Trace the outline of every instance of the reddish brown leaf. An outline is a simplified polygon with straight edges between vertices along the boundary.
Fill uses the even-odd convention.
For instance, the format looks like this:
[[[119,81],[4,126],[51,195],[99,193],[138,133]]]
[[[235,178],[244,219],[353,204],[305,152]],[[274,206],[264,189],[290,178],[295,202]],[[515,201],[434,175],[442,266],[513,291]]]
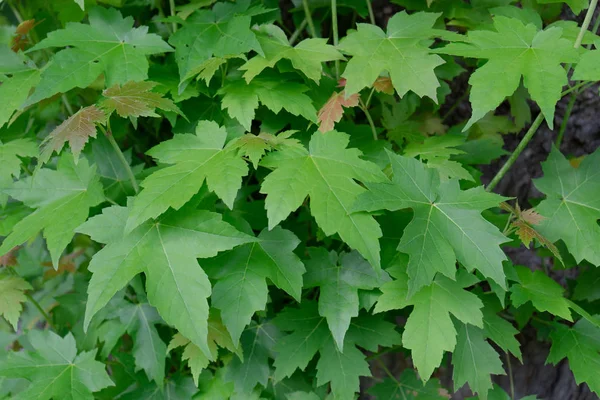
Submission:
[[[354,94],[347,98],[345,98],[345,92],[341,91],[340,93],[333,93],[327,102],[319,111],[317,116],[319,124],[319,131],[324,133],[333,130],[335,123],[340,121],[343,114],[343,108],[354,107],[359,105],[359,98],[358,94]]]
[[[535,210],[531,209],[527,209],[529,210],[525,210],[520,213],[520,218],[524,221],[531,225],[538,225],[544,218],[542,215],[538,214]]]
[[[30,30],[40,22],[36,23],[35,19],[32,19],[21,22],[17,27],[11,41],[11,48],[14,52],[18,52],[19,50],[23,50],[29,42],[27,36]]]
[[[378,92],[387,94],[392,95],[394,94],[394,87],[393,87],[391,79],[388,77],[379,77],[373,84],[373,88]]]
[[[48,161],[54,151],[60,152],[64,146],[64,144],[68,141],[75,160],[77,161],[80,153],[87,142],[89,137],[96,137],[96,124],[104,122],[107,119],[105,113],[94,105],[81,109],[52,131],[42,143],[41,148],[40,163],[44,163]]]
[[[5,267],[12,267],[17,265],[16,252],[18,249],[18,247],[15,247],[6,254],[2,256],[0,256],[0,266]]]
[[[120,117],[138,117],[143,116],[154,117],[158,117],[154,110],[157,108],[167,111],[171,111],[183,115],[180,109],[169,99],[163,98],[161,94],[151,91],[157,84],[153,82],[145,81],[141,82],[128,82],[121,86],[117,84],[103,91],[104,98],[100,103],[100,107],[106,111],[109,115],[115,110]]]

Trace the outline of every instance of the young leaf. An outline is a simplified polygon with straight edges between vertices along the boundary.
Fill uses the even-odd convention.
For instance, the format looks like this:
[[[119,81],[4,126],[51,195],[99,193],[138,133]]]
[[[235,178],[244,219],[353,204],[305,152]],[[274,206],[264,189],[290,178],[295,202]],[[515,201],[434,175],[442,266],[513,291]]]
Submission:
[[[245,72],[243,76],[248,83],[252,80],[266,68],[273,68],[280,59],[286,59],[290,60],[293,66],[318,84],[322,75],[322,63],[324,62],[343,59],[343,56],[332,46],[327,44],[327,39],[312,38],[303,40],[294,47],[291,46],[284,32],[278,27],[274,25],[261,25],[257,31],[257,38],[265,55],[256,55],[239,68]]]
[[[307,264],[307,272],[305,276],[305,288],[319,287],[319,314],[327,319],[328,325],[336,345],[340,352],[344,351],[343,347],[344,339],[352,318],[359,315],[359,305],[358,288],[367,290],[379,287],[384,278],[384,273],[373,269],[357,252],[343,254],[340,258],[334,251],[329,253],[323,248],[312,248],[308,251],[311,257]]]
[[[200,10],[191,15],[177,32],[170,37],[169,41],[176,49],[175,55],[179,69],[180,79],[182,83],[192,78],[195,74],[194,70],[212,57],[238,56],[253,50],[259,54],[264,55],[260,45],[254,33],[251,29],[251,16],[255,9],[248,10],[250,0],[244,0],[234,3],[217,3],[212,10]]]
[[[404,96],[408,91],[412,91],[421,97],[426,96],[437,102],[436,90],[440,85],[434,71],[435,67],[445,63],[441,57],[430,53],[428,40],[436,35],[435,31],[432,27],[441,14],[427,13],[422,12],[409,15],[404,11],[395,14],[388,22],[387,34],[375,25],[367,24],[358,24],[358,29],[349,33],[339,44],[339,49],[343,52],[352,56],[342,76],[347,80],[345,89],[348,96],[358,92],[365,87],[371,87],[383,71],[388,71],[393,85],[400,97]]]
[[[256,242],[241,246],[214,259],[205,261],[206,267],[215,270],[215,274],[210,277],[217,280],[211,297],[212,305],[221,311],[221,316],[234,342],[237,343],[243,331],[249,323],[255,312],[265,309],[268,293],[267,278],[277,286],[284,290],[299,302],[302,288],[302,275],[305,271],[304,266],[298,257],[293,252],[300,242],[292,232],[276,227],[272,231],[264,230],[259,234]]]
[[[388,152],[393,172],[392,183],[367,183],[368,192],[359,197],[354,207],[357,210],[375,211],[385,209],[393,211],[410,207],[414,212],[414,218],[404,231],[398,250],[409,255],[408,273],[409,277],[409,295],[413,295],[422,287],[430,284],[435,276],[440,273],[454,280],[457,259],[469,271],[476,269],[502,287],[506,288],[505,278],[502,263],[507,257],[498,245],[508,240],[497,228],[482,217],[481,212],[488,208],[496,206],[504,199],[500,196],[485,192],[481,186],[463,192],[455,179],[441,184],[438,173],[417,160],[404,157]]]
[[[233,80],[220,89],[218,93],[223,95],[222,104],[222,109],[226,109],[231,117],[237,119],[247,131],[250,131],[256,108],[258,108],[259,102],[277,114],[283,109],[296,116],[302,116],[310,121],[316,122],[316,111],[309,96],[304,93],[310,88],[302,84],[284,80],[281,76],[274,74],[265,75],[254,79],[248,84],[243,80]]]
[[[57,170],[41,169],[33,176],[18,181],[11,188],[3,189],[5,193],[31,207],[37,210],[18,222],[0,247],[0,255],[4,255],[14,247],[23,243],[35,237],[39,231],[43,230],[54,268],[57,269],[60,256],[73,237],[75,229],[87,219],[90,208],[104,201],[102,187],[96,175],[96,170],[94,166],[89,166],[87,160],[83,159],[75,166],[72,155],[65,153],[61,157],[58,163]]]
[[[121,289],[137,274],[144,272],[146,276],[146,289],[149,301],[158,311],[163,319],[177,328],[181,334],[188,338],[201,349],[208,358],[211,354],[207,342],[208,299],[211,290],[210,283],[202,268],[198,265],[197,258],[213,257],[220,251],[228,250],[238,245],[254,241],[253,237],[240,232],[222,220],[219,214],[187,207],[177,212],[167,213],[155,223],[148,222],[125,234],[128,210],[124,207],[114,206],[103,210],[101,215],[93,217],[79,228],[78,232],[88,234],[95,240],[109,244],[93,256],[88,268],[93,274],[89,284],[84,325],[87,329],[91,319]],[[105,229],[106,225],[111,227],[109,235]]]
[[[123,325],[125,331],[131,335],[134,340],[133,354],[135,358],[136,369],[143,369],[150,380],[154,380],[158,386],[162,387],[164,383],[165,373],[165,359],[167,351],[167,347],[160,337],[154,325],[162,321],[155,308],[146,303],[129,304],[118,311],[120,321]]]
[[[334,124],[340,121],[343,115],[343,109],[346,108],[359,106],[359,98],[358,94],[350,95],[347,99],[344,89],[340,93],[334,92],[329,99],[318,112],[317,117],[319,125],[319,131],[324,132],[322,133],[328,132],[334,129]]]
[[[228,146],[224,148],[227,137],[227,131],[212,121],[200,121],[197,126],[195,134],[178,134],[173,139],[162,142],[147,152],[161,163],[175,164],[159,170],[147,177],[142,183],[143,190],[136,196],[127,224],[128,232],[150,218],[156,218],[170,207],[177,210],[189,201],[191,197],[199,191],[205,179],[209,189],[215,192],[225,203],[228,207],[232,208],[234,199],[241,184],[242,177],[247,174],[248,168],[243,159],[239,157],[237,148],[233,146]]]
[[[569,303],[563,296],[564,289],[557,283],[541,271],[537,271],[533,272],[529,269],[525,267],[515,266],[519,279],[519,283],[511,287],[511,300],[517,308],[530,300],[534,307],[540,311],[546,311],[558,316],[569,321],[572,321],[571,313],[569,309]]]
[[[427,161],[427,167],[436,169],[444,180],[451,178],[455,178],[474,181],[470,173],[457,161],[450,160],[451,156],[466,153],[458,148],[460,145],[464,144],[465,140],[464,136],[452,135],[445,135],[443,136],[435,136],[426,138],[422,143],[411,143],[406,146],[404,150],[404,156],[414,158],[418,155],[421,161]]]
[[[95,360],[95,351],[77,353],[75,340],[71,333],[63,338],[50,331],[31,330],[28,334],[29,341],[34,351],[28,352],[24,351],[10,352],[8,356],[0,365],[0,376],[25,379],[32,383],[19,393],[17,398],[46,400],[55,399],[83,399],[90,400],[94,398],[92,393],[114,385],[106,371],[104,364]]]
[[[310,140],[309,149],[285,149],[268,156],[261,162],[264,166],[276,169],[263,180],[261,192],[267,195],[265,205],[269,221],[269,230],[274,227],[302,204],[309,195],[311,212],[320,228],[328,235],[336,233],[351,247],[357,250],[376,268],[380,267],[378,238],[381,237],[381,230],[373,217],[363,212],[351,213],[351,207],[358,195],[365,192],[364,188],[356,183],[355,179],[363,182],[384,180],[385,176],[375,164],[360,159],[361,152],[356,149],[347,149],[348,135],[334,131],[325,134],[315,133]]]
[[[542,165],[544,176],[534,181],[537,188],[547,196],[535,209],[544,218],[537,227],[540,233],[552,242],[563,240],[578,263],[585,259],[595,265],[600,265],[600,249],[597,245],[600,241],[600,228],[597,223],[600,216],[600,171],[597,166],[600,162],[600,151],[595,152],[585,158],[577,168],[573,168],[557,148],[553,148],[548,158]]]
[[[232,144],[236,147],[239,147],[241,155],[246,155],[256,170],[260,161],[266,152],[276,149],[281,149],[286,146],[295,147],[300,147],[302,146],[298,140],[289,137],[296,131],[287,131],[281,133],[276,136],[268,133],[261,133],[257,135],[250,134],[246,134],[241,137]]]
[[[35,157],[38,153],[38,149],[36,143],[29,139],[18,139],[4,143],[0,143],[0,191],[9,187],[13,183],[13,178],[19,178],[21,171],[21,161],[20,157]],[[0,205],[4,206],[8,198],[6,194],[0,192]]]
[[[29,283],[20,277],[2,273],[0,276],[0,313],[12,326],[15,331],[17,331],[19,317],[22,311],[22,303],[27,300],[24,291],[33,289]]]
[[[157,84],[153,82],[134,82],[130,81],[121,86],[117,84],[103,91],[104,99],[100,101],[99,107],[105,111],[108,116],[115,112],[122,117],[138,117],[142,116],[153,117],[158,117],[154,110],[158,108],[165,111],[170,111],[183,115],[180,109],[169,99],[163,98],[160,94],[151,91]]]
[[[502,101],[516,91],[521,81],[521,77],[533,100],[537,102],[549,126],[553,127],[555,105],[561,97],[562,88],[568,83],[566,71],[560,64],[578,62],[578,54],[569,40],[562,38],[562,28],[553,27],[540,31],[532,24],[526,25],[518,19],[498,16],[494,18],[494,31],[486,30],[470,30],[464,43],[452,43],[437,51],[440,53],[467,57],[488,59],[488,62],[473,73],[469,81],[472,87],[470,96],[473,112],[471,117],[464,129],[468,129],[474,123],[499,106]]]
[[[71,22],[67,24],[66,28],[50,32],[47,38],[38,43],[30,51],[45,49],[55,47],[70,47],[56,53],[48,67],[43,71],[40,82],[24,106],[28,106],[61,92],[65,92],[76,87],[84,88],[88,86],[103,72],[107,86],[130,81],[141,81],[147,79],[149,64],[145,56],[172,51],[171,47],[155,34],[148,34],[148,26],[133,28],[134,21],[132,17],[123,18],[120,12],[114,9],[105,9],[97,6],[89,10],[89,25]]]
[[[585,319],[581,319],[571,328],[561,324],[554,324],[550,336],[552,340],[552,346],[546,362],[556,364],[566,356],[569,361],[569,367],[573,372],[577,384],[586,383],[593,392],[600,395],[600,377],[597,372],[600,368],[600,329]]]
[[[69,142],[75,163],[77,164],[79,156],[84,147],[87,142],[89,137],[95,138],[97,133],[96,124],[105,122],[107,117],[102,110],[93,105],[81,109],[76,113],[71,116],[49,134],[44,140],[41,145],[41,150],[39,160],[40,164],[46,163],[51,157],[54,152],[60,153],[66,142]]]

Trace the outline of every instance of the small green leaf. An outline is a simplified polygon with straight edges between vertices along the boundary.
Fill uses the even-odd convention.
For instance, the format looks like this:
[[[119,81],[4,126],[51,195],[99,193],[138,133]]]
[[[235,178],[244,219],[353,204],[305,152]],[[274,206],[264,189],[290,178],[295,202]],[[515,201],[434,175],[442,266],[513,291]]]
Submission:
[[[0,313],[12,326],[15,331],[17,331],[19,317],[22,311],[22,303],[27,300],[24,291],[33,289],[29,283],[20,277],[2,273],[0,276]]]

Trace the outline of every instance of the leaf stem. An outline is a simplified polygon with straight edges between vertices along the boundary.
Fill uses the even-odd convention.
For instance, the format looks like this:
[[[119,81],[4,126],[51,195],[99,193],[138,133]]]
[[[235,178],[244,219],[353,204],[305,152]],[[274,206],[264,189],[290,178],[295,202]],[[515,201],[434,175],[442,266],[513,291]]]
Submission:
[[[102,126],[98,125],[101,130],[105,135],[109,141],[111,145],[115,151],[118,157],[125,169],[129,178],[136,195],[139,191],[139,187],[136,180],[135,176],[130,166],[123,153],[116,142],[113,136],[111,131],[106,129]]]
[[[582,41],[584,36],[588,29],[594,14],[594,12],[598,2],[598,0],[592,0],[587,10],[585,18],[581,27],[578,35],[574,44],[574,48],[576,49],[580,47]]]
[[[555,144],[557,148],[560,148],[561,143],[563,139],[564,134],[566,130],[568,122],[574,106],[576,100],[579,93],[579,91],[575,91],[575,92],[571,94],[561,125],[559,131]]]
[[[508,352],[505,353],[506,356],[506,360],[508,369],[509,382],[510,388],[510,392],[511,400],[515,400],[514,380],[512,370],[512,368],[510,356]]]
[[[504,176],[514,163],[532,138],[541,124],[544,119],[543,113],[540,112],[521,141],[515,150],[506,162],[494,177],[490,183],[485,190],[489,192],[493,190],[499,182]]]
[[[376,24],[373,9],[371,2],[371,0],[366,0],[366,2],[369,14],[370,22],[370,23],[374,25]]]
[[[74,113],[73,109],[65,93],[63,93],[61,97],[62,101],[64,104],[66,109],[70,116],[72,116]]]
[[[316,31],[314,23],[312,18],[311,11],[309,7],[308,0],[302,0],[302,2],[305,14],[305,19],[308,24],[309,29],[308,29],[310,34],[313,38],[317,38],[318,37]]]
[[[390,378],[399,386],[404,386],[398,380],[385,365],[379,358],[377,359],[376,360],[379,365]]]
[[[171,15],[173,17],[175,17],[176,13],[175,8],[175,0],[169,0],[169,3]],[[177,24],[176,22],[172,22],[172,29],[173,33],[177,32]]]
[[[11,0],[7,2],[9,7],[10,8],[19,24],[23,23],[24,20],[23,19],[21,15]]]
[[[339,40],[338,24],[337,13],[337,0],[331,0],[332,25],[333,43],[337,48]],[[335,59],[335,65],[336,79],[340,80],[339,79],[340,75],[340,65],[339,60]]]
[[[289,44],[292,45],[294,44],[300,35],[307,25],[307,19],[305,18],[292,34],[289,39]]]
[[[368,109],[363,102],[359,97],[360,107],[365,114],[370,125],[373,137],[373,138],[376,142],[378,139],[377,131],[372,118],[368,110]]]

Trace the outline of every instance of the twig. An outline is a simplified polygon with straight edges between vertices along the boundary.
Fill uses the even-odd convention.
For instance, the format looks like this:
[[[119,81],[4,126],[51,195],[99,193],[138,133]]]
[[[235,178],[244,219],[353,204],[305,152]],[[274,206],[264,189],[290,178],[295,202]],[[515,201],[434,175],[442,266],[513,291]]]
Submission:
[[[338,26],[337,13],[337,0],[331,0],[332,25],[333,44],[337,47],[339,40]],[[340,65],[339,60],[335,59],[335,65],[336,79],[339,79],[340,75]]]
[[[359,97],[360,107],[361,109],[365,114],[370,125],[373,137],[373,138],[376,142],[378,139],[377,131],[372,118],[368,110],[368,109],[363,102]]]
[[[294,44],[300,35],[307,25],[307,19],[304,19],[301,23],[292,34],[289,39],[289,44],[292,45]]]
[[[169,0],[169,3],[171,15],[173,17],[175,17],[176,13],[175,8],[175,0]],[[177,23],[173,21],[172,24],[172,29],[173,33],[177,32]]]
[[[366,2],[369,14],[370,22],[370,23],[374,25],[376,24],[373,9],[371,2],[371,0],[366,0]]]
[[[309,27],[309,31],[310,35],[314,38],[318,38],[316,31],[314,23],[312,17],[310,9],[308,4],[308,0],[302,0],[302,2],[305,14],[305,17]]]

